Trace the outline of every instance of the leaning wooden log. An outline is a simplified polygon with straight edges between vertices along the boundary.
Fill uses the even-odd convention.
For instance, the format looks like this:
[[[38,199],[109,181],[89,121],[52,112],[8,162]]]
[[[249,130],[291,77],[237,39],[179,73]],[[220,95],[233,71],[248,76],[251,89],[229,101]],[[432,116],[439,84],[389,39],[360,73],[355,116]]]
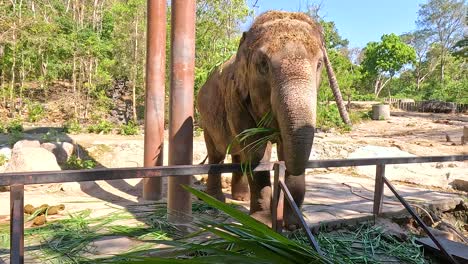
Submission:
[[[341,117],[344,123],[350,126],[352,125],[347,111],[344,103],[342,97],[336,77],[328,56],[325,46],[322,46],[322,49],[324,57],[324,62],[330,86],[334,95],[337,106]]]

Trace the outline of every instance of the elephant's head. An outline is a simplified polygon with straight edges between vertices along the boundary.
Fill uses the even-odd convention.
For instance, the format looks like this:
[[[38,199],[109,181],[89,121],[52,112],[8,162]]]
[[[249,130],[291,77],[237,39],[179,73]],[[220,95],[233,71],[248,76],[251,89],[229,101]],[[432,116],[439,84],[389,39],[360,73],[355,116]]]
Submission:
[[[240,96],[249,110],[254,120],[258,121],[269,111],[273,113],[276,127],[280,129],[282,151],[287,170],[292,175],[299,175],[305,172],[305,164],[309,157],[313,141],[316,122],[317,91],[319,84],[323,60],[321,27],[306,14],[275,11],[270,11],[259,16],[254,22],[249,31],[243,33],[236,59],[236,86]]]

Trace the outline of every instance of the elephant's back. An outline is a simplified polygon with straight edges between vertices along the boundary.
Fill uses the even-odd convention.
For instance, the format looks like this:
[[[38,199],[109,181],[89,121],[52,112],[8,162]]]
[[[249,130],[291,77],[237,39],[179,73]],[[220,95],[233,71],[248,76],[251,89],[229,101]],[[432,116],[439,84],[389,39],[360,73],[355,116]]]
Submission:
[[[225,105],[227,98],[227,92],[229,89],[229,73],[232,69],[232,60],[230,59],[221,65],[211,73],[204,85],[201,87],[197,96],[197,106],[200,116],[200,126],[204,129],[205,133],[209,133],[216,146],[222,148],[227,144],[229,128],[228,130],[227,115]]]

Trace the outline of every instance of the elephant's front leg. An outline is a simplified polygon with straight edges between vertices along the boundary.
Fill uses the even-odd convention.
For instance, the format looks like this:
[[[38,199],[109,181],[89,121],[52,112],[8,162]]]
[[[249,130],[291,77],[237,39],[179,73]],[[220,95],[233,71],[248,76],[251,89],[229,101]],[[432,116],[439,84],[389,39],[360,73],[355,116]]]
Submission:
[[[255,172],[251,177],[249,174],[250,192],[250,212],[251,216],[263,223],[271,227],[271,199],[272,191],[270,177],[270,172]]]
[[[242,173],[238,172],[234,172],[233,174],[232,172],[231,189],[232,197],[234,200],[243,201],[248,201],[249,199],[249,183],[247,177]],[[232,162],[235,163],[241,163],[241,159],[240,155],[233,155],[232,158]]]
[[[272,190],[269,171],[264,171],[262,172],[254,172],[253,175],[247,175],[249,183],[250,189],[250,212],[251,216],[263,223],[271,227],[271,204]],[[260,162],[269,162],[271,154],[271,143],[268,143],[263,149],[256,153],[252,153],[253,155],[251,162],[254,164]]]
[[[286,169],[285,176],[285,180],[284,178],[285,183],[289,190],[298,208],[301,208],[304,200],[306,188],[305,181],[305,172],[301,175],[290,175]],[[293,210],[285,198],[284,205],[284,210],[283,214],[284,222],[284,226],[289,230],[296,230],[299,226],[299,220],[293,211]],[[280,141],[277,146],[278,156],[279,160],[282,161],[284,160],[284,153],[282,145]]]
[[[304,200],[305,194],[305,174],[297,176],[289,175],[286,171],[285,179],[285,183],[289,190],[297,206],[301,208]],[[296,230],[299,226],[299,220],[294,212],[292,208],[287,201],[284,201],[284,214],[283,212],[284,220],[284,224],[287,230]]]

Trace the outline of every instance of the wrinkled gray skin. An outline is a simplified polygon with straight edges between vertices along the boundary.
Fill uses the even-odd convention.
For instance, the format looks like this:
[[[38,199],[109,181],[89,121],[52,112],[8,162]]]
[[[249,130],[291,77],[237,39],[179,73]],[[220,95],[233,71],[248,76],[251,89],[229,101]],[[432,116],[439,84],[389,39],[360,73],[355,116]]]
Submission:
[[[227,146],[233,141],[234,137],[246,129],[254,127],[269,110],[273,115],[272,127],[279,129],[281,138],[277,142],[279,159],[285,161],[286,169],[285,181],[299,208],[304,200],[305,188],[305,164],[309,157],[314,137],[317,94],[322,66],[321,36],[315,22],[303,14],[271,11],[258,17],[249,31],[245,32],[240,42],[237,54],[212,73],[198,94],[197,106],[200,114],[210,164],[222,163],[225,158]],[[250,200],[250,212],[252,216],[266,224],[271,225],[271,200],[272,192],[269,172],[255,172],[252,178],[234,172],[232,180],[232,198],[238,200]],[[248,162],[250,157],[252,163],[269,160],[272,147],[268,144],[255,153],[245,153],[240,145],[234,145],[231,154],[233,163]],[[225,200],[221,188],[221,174],[209,174],[206,191],[220,200]],[[292,229],[296,227],[297,221],[293,216],[290,207],[285,205],[284,219],[286,227]]]

